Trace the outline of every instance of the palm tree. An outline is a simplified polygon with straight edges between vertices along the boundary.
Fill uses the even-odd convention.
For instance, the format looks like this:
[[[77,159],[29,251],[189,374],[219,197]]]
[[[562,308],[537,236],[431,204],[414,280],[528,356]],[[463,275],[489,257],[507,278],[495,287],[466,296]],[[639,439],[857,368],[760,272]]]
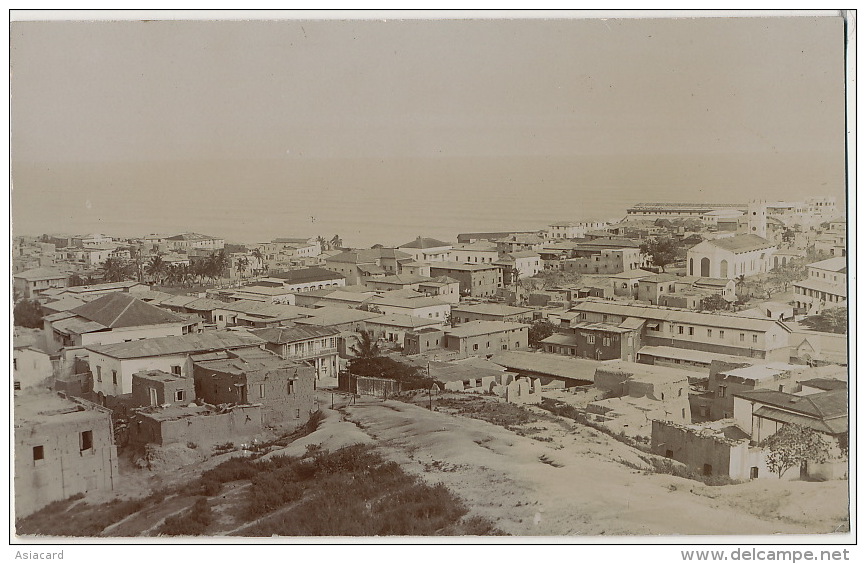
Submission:
[[[162,258],[161,254],[157,254],[151,258],[146,267],[146,273],[150,276],[152,281],[158,284],[162,283],[163,277],[165,275],[168,265]]]
[[[117,282],[129,279],[129,274],[127,265],[117,258],[107,258],[102,266],[102,277],[105,282]]]
[[[335,234],[330,241],[331,248],[334,249],[340,249],[342,246],[342,241],[339,235]]]
[[[321,236],[317,236],[316,241],[320,244],[320,248],[322,251],[329,250],[330,250],[329,243]]]
[[[251,256],[256,259],[257,263],[260,267],[256,270],[261,274],[264,269],[264,256],[259,248],[256,248],[252,251]]]
[[[231,265],[231,261],[224,249],[220,249],[213,257],[214,263],[214,269],[217,277],[221,278],[229,269]]]
[[[249,259],[246,257],[238,257],[236,264],[236,268],[239,275],[239,279],[243,278],[243,274],[249,264]]]
[[[381,357],[381,350],[377,342],[373,338],[372,333],[364,330],[359,333],[359,338],[357,344],[353,345],[350,349],[356,357],[366,359]]]

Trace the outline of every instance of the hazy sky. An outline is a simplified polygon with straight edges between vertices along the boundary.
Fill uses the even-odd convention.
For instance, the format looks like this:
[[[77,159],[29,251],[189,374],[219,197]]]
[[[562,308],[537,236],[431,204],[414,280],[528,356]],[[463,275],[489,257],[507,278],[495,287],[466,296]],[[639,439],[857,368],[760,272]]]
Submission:
[[[802,157],[822,170],[835,170],[828,189],[841,196],[844,162],[844,79],[842,18],[819,17],[764,18],[441,21],[93,22],[14,22],[11,27],[12,165],[60,166],[66,163],[207,160],[227,162],[253,159],[495,157],[755,154],[757,168],[761,155]],[[16,184],[18,208],[32,213],[41,203],[26,192],[40,187]]]

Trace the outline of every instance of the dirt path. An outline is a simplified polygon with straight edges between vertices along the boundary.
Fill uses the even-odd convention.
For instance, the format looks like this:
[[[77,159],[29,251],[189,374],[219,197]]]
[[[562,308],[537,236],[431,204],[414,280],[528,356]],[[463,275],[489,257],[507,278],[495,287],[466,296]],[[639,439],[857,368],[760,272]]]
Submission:
[[[549,536],[572,535],[727,535],[829,532],[824,523],[782,521],[773,515],[761,519],[747,508],[733,508],[727,501],[731,488],[755,487],[751,484],[718,488],[721,493],[714,498],[705,495],[707,485],[667,475],[647,475],[600,456],[602,452],[587,453],[578,448],[556,448],[479,420],[451,416],[396,401],[388,401],[347,407],[345,411],[348,420],[357,424],[368,434],[376,439],[385,454],[431,483],[441,482],[466,501],[472,512],[491,519],[501,529],[511,534]],[[820,487],[824,484],[801,484]]]

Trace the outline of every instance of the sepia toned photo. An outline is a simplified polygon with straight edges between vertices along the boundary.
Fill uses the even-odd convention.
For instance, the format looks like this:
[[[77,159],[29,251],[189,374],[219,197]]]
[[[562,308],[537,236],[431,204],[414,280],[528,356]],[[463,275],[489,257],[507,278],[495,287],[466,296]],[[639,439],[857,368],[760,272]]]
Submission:
[[[689,539],[809,538],[818,543],[852,542],[849,441],[849,217],[854,218],[850,152],[853,16],[846,12],[750,13],[441,13],[12,12],[10,24],[11,377],[12,543],[70,540],[247,542],[325,538],[506,542]]]

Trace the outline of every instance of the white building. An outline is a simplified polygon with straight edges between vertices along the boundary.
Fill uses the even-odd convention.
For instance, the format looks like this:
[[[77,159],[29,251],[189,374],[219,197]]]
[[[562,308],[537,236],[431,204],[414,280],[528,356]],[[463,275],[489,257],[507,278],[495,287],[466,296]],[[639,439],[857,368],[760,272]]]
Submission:
[[[847,259],[843,257],[835,257],[807,265],[808,271],[808,279],[792,283],[797,307],[805,309],[808,315],[816,314],[827,308],[847,307]]]
[[[568,239],[583,238],[588,230],[589,231],[606,228],[609,224],[609,222],[593,220],[587,220],[583,221],[563,221],[550,224],[547,232],[550,239]]]
[[[416,240],[406,243],[398,247],[399,250],[411,255],[416,262],[440,262],[449,260],[449,253],[453,246],[453,244],[430,238],[424,238],[419,235]]]
[[[498,259],[499,255],[498,249],[495,243],[488,241],[477,241],[477,242],[459,245],[451,249],[449,253],[449,261],[467,264],[491,264]]]
[[[688,250],[687,255],[687,273],[691,276],[731,279],[742,275],[749,276],[769,272],[772,267],[772,258],[776,248],[774,244],[760,236],[749,234],[741,234],[735,236],[703,241]]]

